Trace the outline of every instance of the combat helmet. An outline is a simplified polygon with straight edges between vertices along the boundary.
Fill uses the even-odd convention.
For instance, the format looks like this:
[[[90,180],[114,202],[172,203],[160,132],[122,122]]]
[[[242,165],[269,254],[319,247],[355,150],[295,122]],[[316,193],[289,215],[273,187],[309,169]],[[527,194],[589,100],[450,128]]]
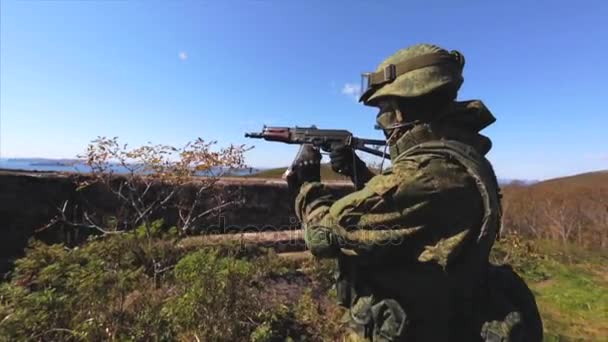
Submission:
[[[366,73],[362,74],[362,94],[359,101],[367,105],[373,105],[378,98],[386,96],[393,96],[410,98],[425,95],[445,85],[452,84],[457,91],[463,82],[462,71],[464,64],[464,57],[458,50],[449,52],[437,46],[429,44],[418,44],[400,50],[382,62],[375,72]]]

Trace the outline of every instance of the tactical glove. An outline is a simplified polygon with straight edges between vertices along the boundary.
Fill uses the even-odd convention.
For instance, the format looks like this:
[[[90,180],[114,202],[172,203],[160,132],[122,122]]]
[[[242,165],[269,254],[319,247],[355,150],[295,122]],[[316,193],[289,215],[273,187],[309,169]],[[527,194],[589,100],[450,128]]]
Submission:
[[[330,161],[332,170],[348,177],[354,182],[357,188],[361,188],[374,175],[368,169],[365,163],[359,158],[351,147],[343,145],[332,148],[330,155]]]
[[[310,144],[302,144],[290,167],[286,171],[283,177],[287,182],[289,190],[293,194],[297,194],[302,184],[306,182],[311,182],[320,181],[320,167],[321,155],[318,149]]]
[[[506,317],[504,321],[493,321],[484,323],[482,329],[481,336],[485,342],[522,342],[528,339],[524,339],[524,328],[520,312],[515,311],[509,313]]]

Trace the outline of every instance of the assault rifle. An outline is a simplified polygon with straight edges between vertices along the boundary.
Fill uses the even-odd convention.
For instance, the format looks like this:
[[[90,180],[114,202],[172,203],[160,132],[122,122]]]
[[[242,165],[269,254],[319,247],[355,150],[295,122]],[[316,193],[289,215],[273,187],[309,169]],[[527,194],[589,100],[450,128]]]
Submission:
[[[329,152],[336,147],[344,145],[365,152],[381,157],[390,158],[385,153],[365,145],[386,146],[385,140],[368,139],[355,137],[352,133],[347,130],[337,129],[318,129],[315,125],[308,127],[270,127],[264,126],[262,132],[245,133],[245,137],[252,138],[263,139],[269,141],[276,141],[291,144],[311,144],[326,152]]]

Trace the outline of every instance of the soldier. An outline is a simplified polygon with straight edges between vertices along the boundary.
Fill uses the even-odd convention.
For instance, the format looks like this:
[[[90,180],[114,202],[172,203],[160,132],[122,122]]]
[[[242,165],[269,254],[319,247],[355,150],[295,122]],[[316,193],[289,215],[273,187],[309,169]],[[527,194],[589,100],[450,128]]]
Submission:
[[[320,181],[320,152],[310,145],[303,145],[292,164],[287,180],[291,189],[298,189],[295,204],[296,214],[302,223],[307,246],[315,257],[339,259],[336,286],[340,304],[348,308],[347,318],[352,340],[388,341],[542,341],[542,327],[534,299],[526,285],[509,267],[492,266],[488,260],[491,248],[499,233],[501,212],[499,187],[493,169],[485,156],[491,148],[491,140],[478,133],[496,120],[480,100],[456,102],[457,93],[463,81],[464,56],[456,51],[449,52],[431,44],[419,44],[398,51],[379,65],[376,72],[365,74],[366,87],[359,101],[366,105],[378,108],[377,124],[386,137],[392,165],[391,170],[375,176],[349,147],[339,147],[330,152],[332,169],[352,178],[358,190],[339,199],[334,198]]]

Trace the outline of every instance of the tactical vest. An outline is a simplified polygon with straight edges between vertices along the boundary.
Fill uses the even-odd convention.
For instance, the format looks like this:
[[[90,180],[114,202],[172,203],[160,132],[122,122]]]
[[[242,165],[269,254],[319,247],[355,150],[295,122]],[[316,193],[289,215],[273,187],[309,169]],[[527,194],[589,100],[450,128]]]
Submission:
[[[543,333],[542,321],[533,294],[522,279],[508,265],[496,266],[488,262],[489,254],[494,241],[499,237],[501,226],[501,192],[493,168],[487,159],[479,154],[473,147],[454,140],[438,140],[418,144],[398,155],[397,160],[420,154],[437,154],[456,161],[464,167],[475,180],[484,205],[484,213],[479,232],[476,240],[482,269],[478,288],[480,292],[476,305],[478,312],[474,313],[477,324],[483,324],[482,335],[485,341],[542,341]]]
[[[400,153],[394,161],[395,162],[414,156],[422,154],[426,155],[431,154],[440,155],[449,160],[454,160],[463,166],[475,181],[481,197],[484,209],[484,213],[476,241],[483,253],[480,256],[482,260],[487,260],[489,256],[490,250],[494,242],[499,236],[501,225],[501,218],[502,214],[500,189],[493,168],[487,159],[479,154],[474,148],[458,141],[452,140],[435,140],[418,144]]]
[[[447,272],[452,274],[451,281],[456,289],[452,296],[457,299],[453,308],[458,314],[462,323],[468,326],[460,331],[468,330],[475,334],[488,318],[488,298],[492,297],[491,283],[488,278],[489,256],[492,247],[499,235],[501,227],[501,218],[502,214],[500,189],[493,168],[487,159],[471,146],[455,140],[434,140],[415,145],[403,152],[397,157],[396,161],[418,155],[438,155],[447,160],[454,161],[463,166],[468,174],[474,179],[483,204],[484,212],[474,241],[478,247],[469,246],[460,251],[457,262],[451,263],[449,258],[445,267]],[[460,288],[470,292],[461,292]],[[463,302],[459,305],[459,300]]]

